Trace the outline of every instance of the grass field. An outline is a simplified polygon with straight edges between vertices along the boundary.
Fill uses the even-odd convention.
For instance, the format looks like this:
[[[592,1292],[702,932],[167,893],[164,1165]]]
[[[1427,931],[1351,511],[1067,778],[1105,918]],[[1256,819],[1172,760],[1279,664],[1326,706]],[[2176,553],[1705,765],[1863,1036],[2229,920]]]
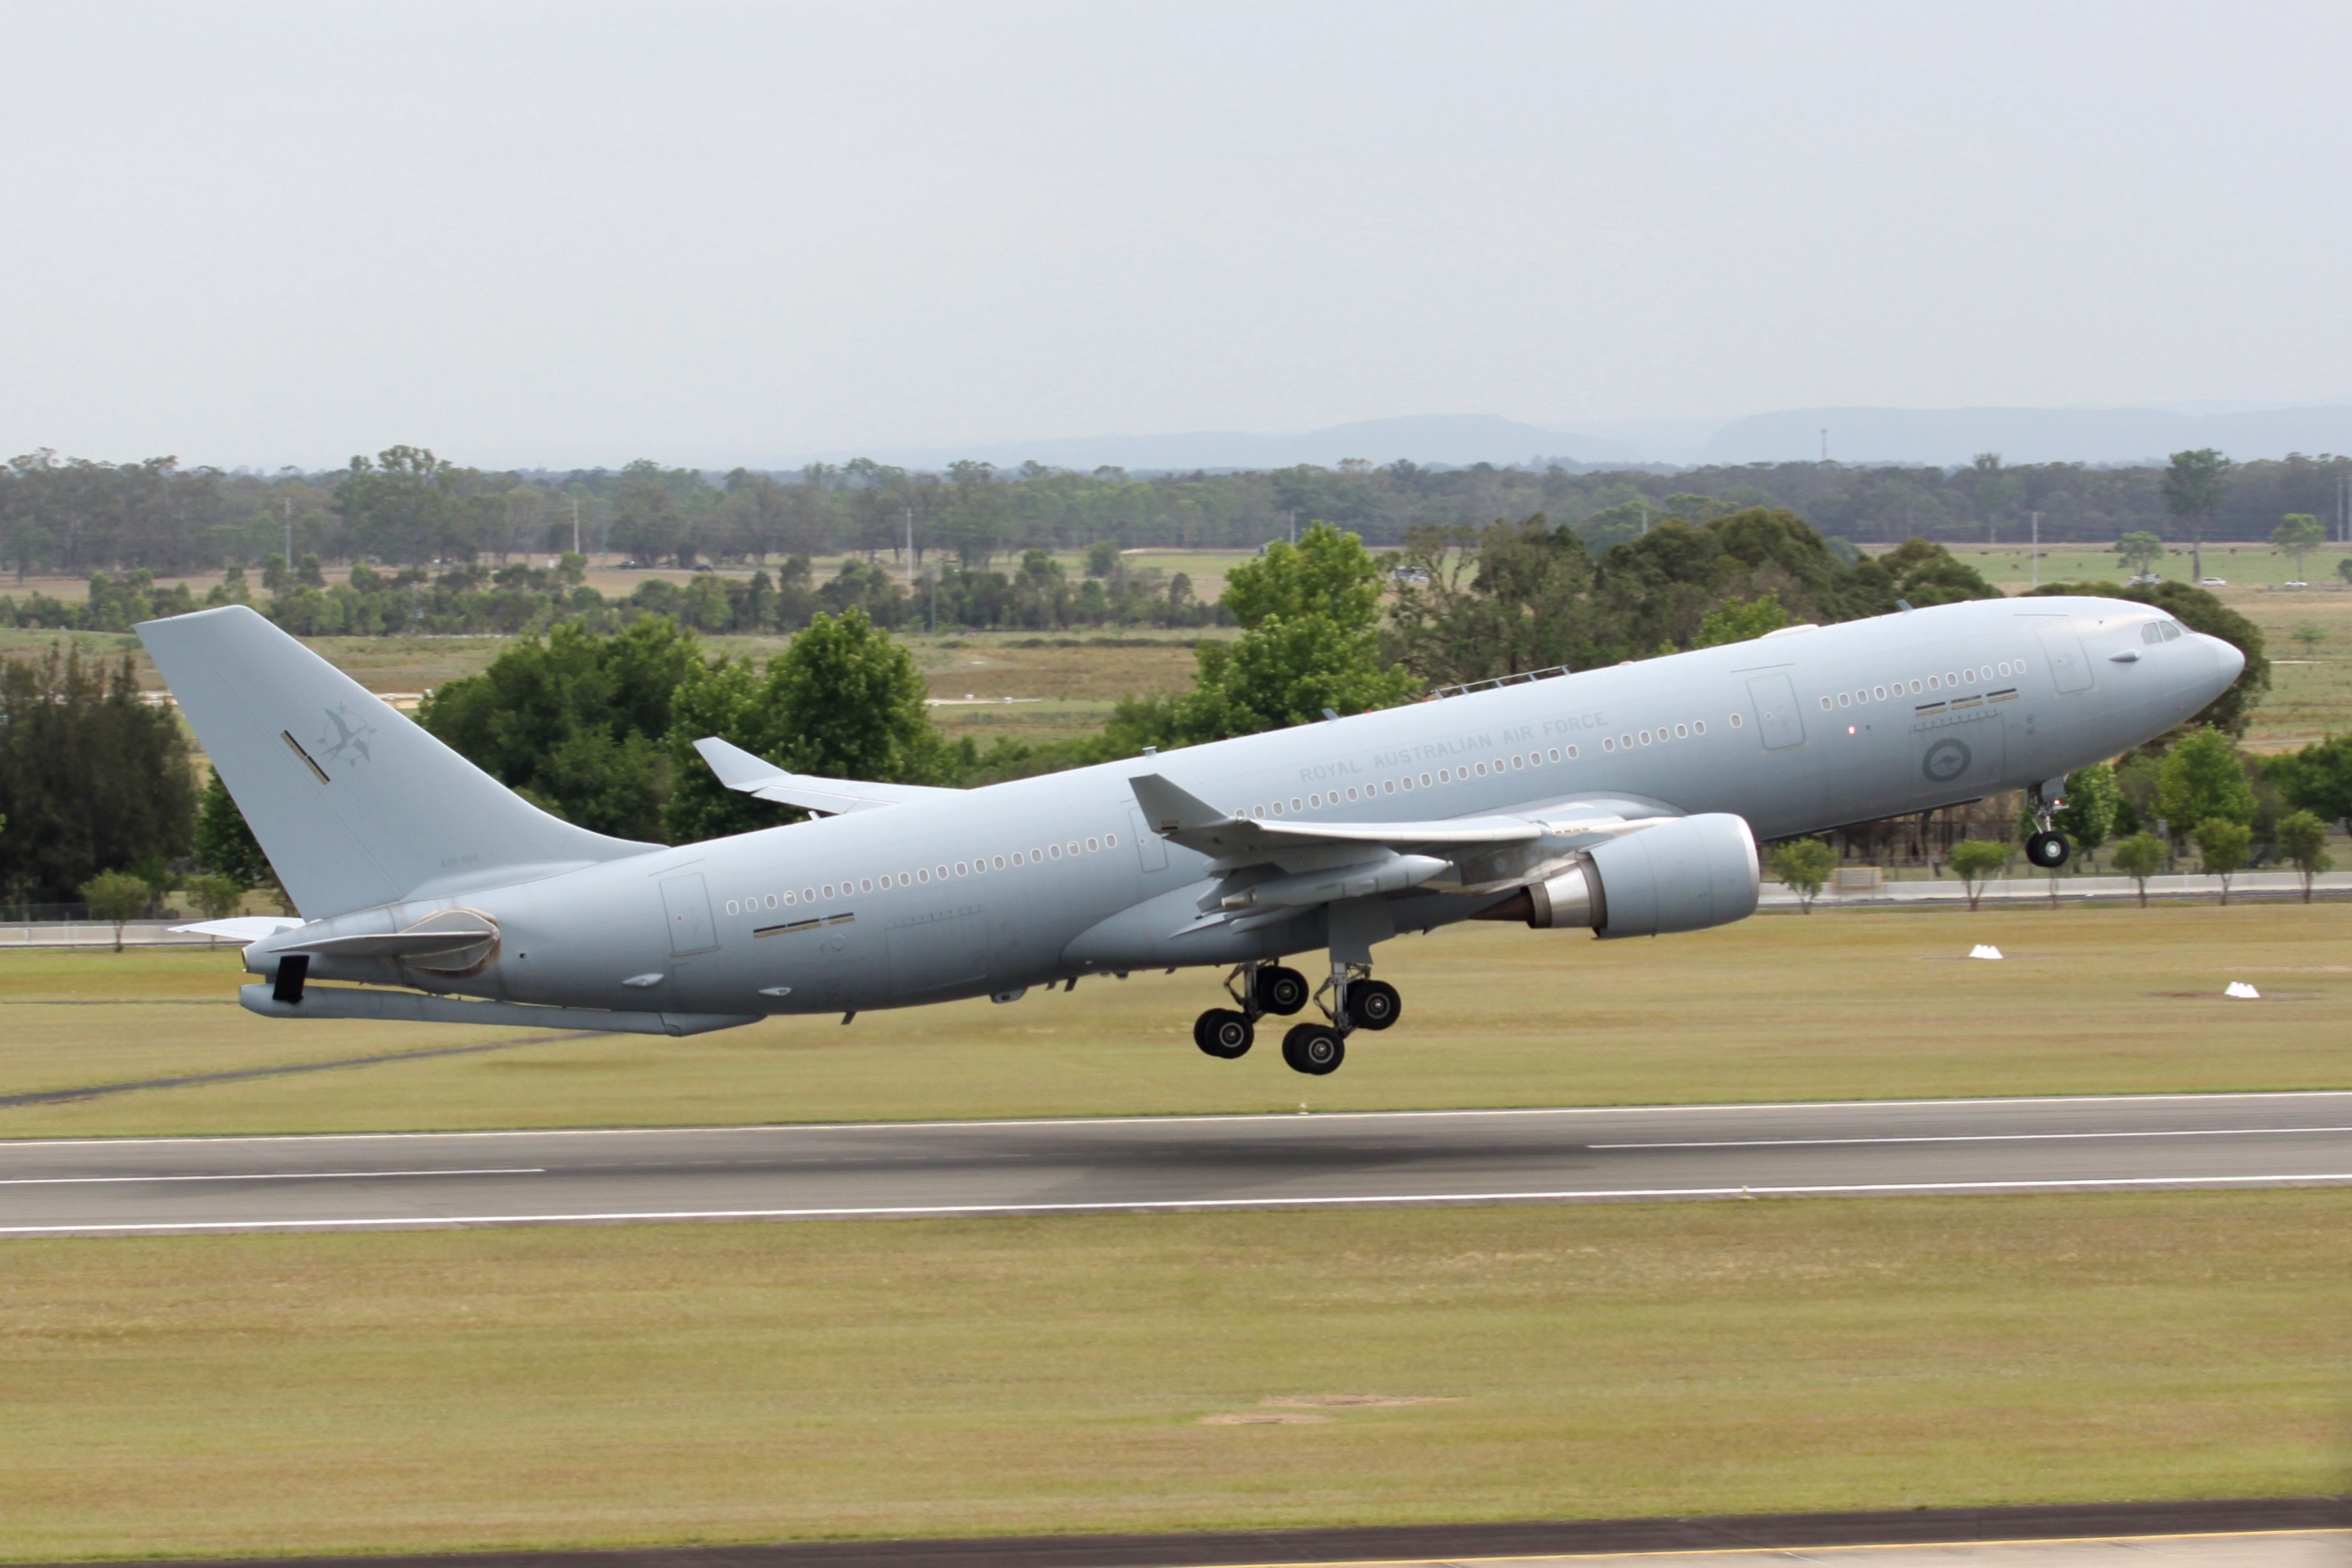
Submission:
[[[2352,1193],[1774,1203],[928,1223],[763,1225],[6,1243],[0,1276],[0,1556],[47,1559],[772,1539],[788,1536],[1185,1528],[2320,1493],[2344,1484]]]
[[[2352,1087],[2352,903],[2034,910],[1838,912],[1761,917],[1712,932],[1606,945],[1579,935],[1482,924],[1383,945],[1381,973],[1402,987],[1407,1010],[1395,1031],[1357,1035],[1343,1071],[1314,1080],[1285,1069],[1270,1038],[1239,1063],[1208,1059],[1189,1043],[1192,1017],[1220,996],[1210,972],[1096,980],[1001,1007],[980,1002],[835,1019],[786,1019],[680,1040],[340,1022],[266,1022],[234,1006],[234,952],[0,953],[0,1095],[520,1038],[506,1050],[0,1109],[0,1137],[1260,1110],[1916,1096]],[[2230,979],[2252,980],[2267,998],[2251,1005],[2221,997]],[[2011,957],[1999,965],[1961,959],[1974,942],[1995,942]]]

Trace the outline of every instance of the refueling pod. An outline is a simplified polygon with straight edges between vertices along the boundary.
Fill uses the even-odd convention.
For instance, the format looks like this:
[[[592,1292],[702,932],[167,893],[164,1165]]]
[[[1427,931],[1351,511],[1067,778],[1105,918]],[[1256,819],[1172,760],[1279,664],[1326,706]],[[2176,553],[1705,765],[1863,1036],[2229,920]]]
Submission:
[[[1568,868],[1487,910],[1480,918],[1520,921],[1540,929],[1590,928],[1604,939],[1701,930],[1741,920],[1757,909],[1760,876],[1756,844],[1746,820],[1733,814],[1706,814],[1670,821],[1595,845]]]

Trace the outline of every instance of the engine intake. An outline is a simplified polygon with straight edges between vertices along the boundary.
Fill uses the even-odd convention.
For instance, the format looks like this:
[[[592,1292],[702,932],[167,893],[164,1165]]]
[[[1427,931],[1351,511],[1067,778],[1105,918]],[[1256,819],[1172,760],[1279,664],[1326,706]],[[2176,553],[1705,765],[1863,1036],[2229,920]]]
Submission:
[[[1538,929],[1591,928],[1604,939],[1706,929],[1737,921],[1755,911],[1759,899],[1759,871],[1755,841],[1745,819],[1731,814],[1707,814],[1671,821],[1596,845],[1565,872],[1529,886],[1480,915],[1482,919],[1521,920]]]

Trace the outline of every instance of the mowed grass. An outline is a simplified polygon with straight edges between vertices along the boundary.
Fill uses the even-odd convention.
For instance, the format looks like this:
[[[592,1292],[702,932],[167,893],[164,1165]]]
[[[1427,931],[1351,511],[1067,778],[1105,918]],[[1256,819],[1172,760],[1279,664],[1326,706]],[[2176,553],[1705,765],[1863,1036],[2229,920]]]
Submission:
[[[1481,924],[1384,944],[1378,971],[1402,988],[1405,1015],[1394,1030],[1354,1036],[1345,1068],[1323,1079],[1291,1073],[1276,1050],[1285,1020],[1265,1020],[1256,1050],[1236,1063],[1206,1058],[1190,1042],[1192,1016],[1223,999],[1211,971],[1097,979],[1001,1006],[980,1001],[858,1016],[780,1019],[689,1039],[260,1019],[227,1004],[241,977],[233,952],[0,953],[0,1094],[519,1039],[506,1050],[0,1109],[0,1137],[770,1121],[1995,1095],[2352,1088],[2352,903],[1893,911],[1762,916],[1716,931],[1605,944],[1580,934]],[[1973,942],[1994,942],[2010,956],[1999,964],[1964,959]],[[2252,981],[2263,1001],[2225,1000],[2230,980]]]
[[[11,1242],[0,1253],[0,1555],[27,1559],[740,1541],[827,1535],[1167,1529],[2320,1493],[2343,1484],[2352,1193],[2295,1192],[695,1226]]]

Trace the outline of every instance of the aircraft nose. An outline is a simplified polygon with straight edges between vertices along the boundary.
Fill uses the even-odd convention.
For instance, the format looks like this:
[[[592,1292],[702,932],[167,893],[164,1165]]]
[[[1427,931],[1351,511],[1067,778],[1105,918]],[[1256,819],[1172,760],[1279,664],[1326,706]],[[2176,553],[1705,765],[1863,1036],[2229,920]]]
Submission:
[[[2213,657],[2216,673],[2213,689],[2217,695],[2235,681],[2245,668],[2246,658],[2242,649],[2225,640],[2202,633],[2195,634],[2199,641],[2205,645]]]

